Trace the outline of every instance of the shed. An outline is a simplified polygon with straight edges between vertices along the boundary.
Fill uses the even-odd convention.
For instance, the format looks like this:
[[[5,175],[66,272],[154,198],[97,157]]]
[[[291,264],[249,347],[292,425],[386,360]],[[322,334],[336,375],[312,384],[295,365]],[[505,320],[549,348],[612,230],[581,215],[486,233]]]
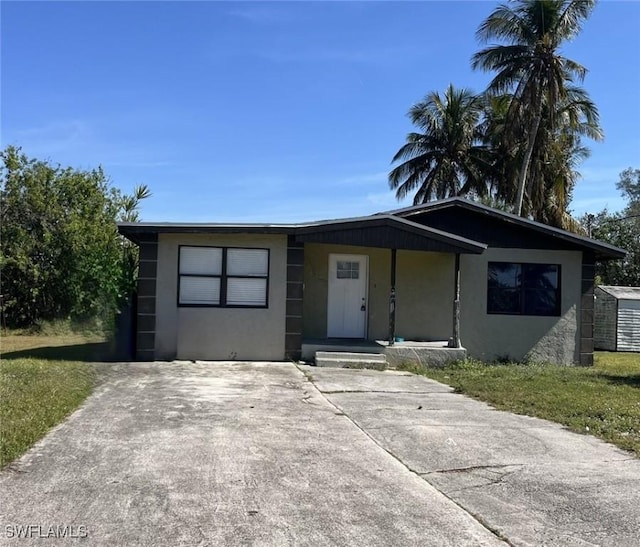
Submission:
[[[604,286],[598,286],[595,290],[594,345],[596,349],[615,351],[621,351],[640,352],[640,287]]]

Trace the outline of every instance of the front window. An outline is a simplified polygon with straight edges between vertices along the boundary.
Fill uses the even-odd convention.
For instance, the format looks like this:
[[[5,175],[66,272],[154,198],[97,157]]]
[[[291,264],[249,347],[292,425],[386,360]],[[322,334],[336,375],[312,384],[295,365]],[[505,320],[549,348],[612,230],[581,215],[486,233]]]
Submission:
[[[178,305],[183,306],[239,307],[268,307],[268,287],[269,249],[228,248],[222,247],[199,247],[181,246],[179,252],[179,276]]]
[[[552,264],[517,263],[499,262],[490,262],[488,266],[488,286],[487,313],[492,314],[524,315],[543,316],[560,316],[560,265]]]

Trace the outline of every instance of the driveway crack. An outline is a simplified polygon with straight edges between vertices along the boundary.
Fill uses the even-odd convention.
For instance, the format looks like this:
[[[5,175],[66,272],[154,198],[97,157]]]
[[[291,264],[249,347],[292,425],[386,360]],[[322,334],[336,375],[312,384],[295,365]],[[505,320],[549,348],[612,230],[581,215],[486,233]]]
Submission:
[[[335,393],[404,393],[400,391],[342,391],[326,392],[320,391],[312,379],[300,369],[299,369],[311,384],[326,401],[347,419],[376,445],[399,463],[409,471],[424,481],[455,505],[466,513],[497,538],[512,547],[515,545],[499,531],[480,516],[470,511],[446,493],[441,490],[420,473],[412,468],[395,454],[383,445],[366,430],[362,427],[343,410],[340,406],[336,404],[327,397],[328,394]],[[408,392],[412,394],[417,392]]]
[[[315,386],[317,390],[321,393],[330,395],[331,394],[339,394],[362,393],[368,393],[391,394],[400,394],[423,395],[427,395],[432,394],[437,392],[429,391],[414,391],[406,390],[408,391],[394,390],[368,390],[364,389],[344,390],[323,390]],[[442,393],[441,391],[436,393]],[[448,391],[443,393],[449,393]]]
[[[425,475],[449,473],[459,473],[472,471],[479,470],[486,470],[502,469],[512,467],[522,467],[522,464],[495,464],[491,465],[485,465],[471,466],[438,470],[431,471],[426,473],[421,473],[421,475]]]
[[[507,464],[499,465],[486,465],[472,466],[433,471],[420,475],[426,480],[427,475],[454,473],[467,473],[475,471],[486,471],[497,476],[493,478],[487,477],[482,477],[486,481],[479,484],[472,485],[450,490],[451,493],[466,491],[488,486],[499,484],[506,478],[521,469],[524,465],[520,464]],[[506,471],[509,467],[514,469]]]

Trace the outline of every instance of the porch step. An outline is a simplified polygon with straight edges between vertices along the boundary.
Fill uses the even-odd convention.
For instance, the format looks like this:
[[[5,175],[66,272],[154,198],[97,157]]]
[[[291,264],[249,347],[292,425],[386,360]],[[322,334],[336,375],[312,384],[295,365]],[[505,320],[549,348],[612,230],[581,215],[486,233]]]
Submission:
[[[315,354],[315,360],[316,366],[323,367],[354,368],[368,368],[380,370],[385,370],[387,363],[386,358],[384,354],[372,353],[338,352],[317,351]]]

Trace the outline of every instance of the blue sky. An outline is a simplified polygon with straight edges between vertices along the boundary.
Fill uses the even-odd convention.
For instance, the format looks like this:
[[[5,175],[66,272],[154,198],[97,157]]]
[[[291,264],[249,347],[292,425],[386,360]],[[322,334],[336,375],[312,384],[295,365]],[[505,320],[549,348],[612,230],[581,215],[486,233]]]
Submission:
[[[1,2],[1,143],[21,146],[28,155],[79,168],[104,167],[114,185],[126,191],[143,182],[154,194],[142,207],[142,218],[149,221],[237,222],[287,222],[362,215],[400,206],[386,183],[392,157],[412,128],[405,112],[431,90],[443,91],[449,83],[481,91],[491,76],[470,69],[470,56],[479,49],[475,29],[497,4],[491,1],[389,2]],[[590,69],[584,84],[599,107],[606,142],[590,144],[593,156],[583,164],[571,209],[577,214],[624,206],[615,185],[621,170],[640,165],[640,2],[601,0],[579,37],[564,48],[563,53]]]

